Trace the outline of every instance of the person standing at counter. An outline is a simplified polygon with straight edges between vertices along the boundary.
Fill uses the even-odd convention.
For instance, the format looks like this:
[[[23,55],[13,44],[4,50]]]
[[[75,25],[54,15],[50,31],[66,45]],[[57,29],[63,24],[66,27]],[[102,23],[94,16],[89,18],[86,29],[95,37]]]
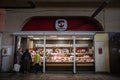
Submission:
[[[22,61],[23,73],[28,73],[30,70],[30,64],[32,61],[32,59],[28,49],[26,49],[26,50],[23,54],[21,59]]]
[[[37,51],[34,59],[35,67],[35,71],[36,73],[40,72],[40,67],[41,59],[40,61],[41,57],[38,51]]]

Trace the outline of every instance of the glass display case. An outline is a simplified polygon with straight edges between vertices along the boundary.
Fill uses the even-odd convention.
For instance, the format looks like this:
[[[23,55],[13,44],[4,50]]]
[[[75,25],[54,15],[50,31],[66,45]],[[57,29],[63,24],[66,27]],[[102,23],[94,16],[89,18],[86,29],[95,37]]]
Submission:
[[[56,66],[54,67],[67,67],[71,66],[71,70],[72,70],[73,62],[73,53],[72,55],[71,51],[73,48],[73,43],[72,36],[55,36],[53,37],[55,38],[50,38],[54,36],[48,36],[47,36],[46,41],[46,67],[50,68],[49,67],[51,66],[52,67]]]
[[[77,38],[75,42],[75,46],[73,46],[73,40],[72,36],[57,36],[57,38],[51,38],[51,36],[47,36],[46,38],[45,53],[45,65],[47,69],[51,67],[55,69],[57,67],[71,67],[71,71],[73,68],[74,60],[76,64],[76,67],[83,66],[94,66],[94,52],[93,41],[91,40],[79,40]],[[41,60],[43,63],[44,56],[43,56],[44,54],[43,41],[42,42],[39,40],[41,42],[34,42],[34,46],[39,52],[41,56]],[[35,54],[33,51],[32,59],[34,60],[34,56]],[[75,47],[75,52],[73,51],[74,47]]]
[[[56,51],[57,51],[59,52],[55,53],[54,54],[53,49],[46,49],[47,54],[46,55],[46,62],[49,63],[56,64],[57,63],[61,63],[65,65],[66,63],[69,64],[73,63],[74,59],[74,53],[73,53],[69,51],[71,49],[66,48],[62,49],[58,49],[58,47]],[[79,52],[79,54],[76,50],[76,59],[77,65],[81,66],[79,65],[82,63],[83,63],[86,65],[88,64],[85,64],[85,63],[89,63],[88,66],[90,65],[90,62],[92,66],[94,62],[94,53],[89,53],[88,51],[84,51],[84,49],[82,48],[78,48],[81,49],[82,52]]]

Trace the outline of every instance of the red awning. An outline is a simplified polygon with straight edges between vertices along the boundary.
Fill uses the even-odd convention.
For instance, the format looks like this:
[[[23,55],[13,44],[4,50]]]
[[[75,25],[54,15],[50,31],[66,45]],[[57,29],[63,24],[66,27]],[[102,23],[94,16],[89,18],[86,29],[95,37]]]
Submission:
[[[61,19],[63,19],[67,21],[67,29],[64,31],[103,31],[103,28],[99,22],[95,19],[90,19],[90,17],[84,16],[65,17],[56,17],[58,16],[54,17],[44,17],[37,16],[30,18],[25,24],[22,29],[22,31],[57,31],[55,25],[56,27],[56,20]]]

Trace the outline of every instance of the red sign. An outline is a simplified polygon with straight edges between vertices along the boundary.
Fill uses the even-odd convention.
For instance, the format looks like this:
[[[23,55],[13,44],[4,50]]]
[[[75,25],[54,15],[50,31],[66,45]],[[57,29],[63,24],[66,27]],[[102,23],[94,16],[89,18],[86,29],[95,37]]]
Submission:
[[[103,31],[103,28],[99,22],[95,19],[90,19],[90,17],[83,16],[71,17],[40,17],[36,16],[38,17],[33,17],[28,20],[28,22],[26,22],[22,29],[22,31]]]
[[[98,53],[101,54],[102,54],[102,48],[98,48]]]
[[[67,20],[63,19],[57,19],[55,23],[56,30],[61,31],[63,31],[67,30]]]

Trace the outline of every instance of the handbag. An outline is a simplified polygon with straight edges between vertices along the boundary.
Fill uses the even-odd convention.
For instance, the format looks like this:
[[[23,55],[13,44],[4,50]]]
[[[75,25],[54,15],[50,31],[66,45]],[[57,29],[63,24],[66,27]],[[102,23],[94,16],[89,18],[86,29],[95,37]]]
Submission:
[[[39,65],[41,65],[41,62],[39,62]]]
[[[14,66],[13,70],[17,72],[19,72],[21,66],[19,65],[21,64],[14,64]]]

